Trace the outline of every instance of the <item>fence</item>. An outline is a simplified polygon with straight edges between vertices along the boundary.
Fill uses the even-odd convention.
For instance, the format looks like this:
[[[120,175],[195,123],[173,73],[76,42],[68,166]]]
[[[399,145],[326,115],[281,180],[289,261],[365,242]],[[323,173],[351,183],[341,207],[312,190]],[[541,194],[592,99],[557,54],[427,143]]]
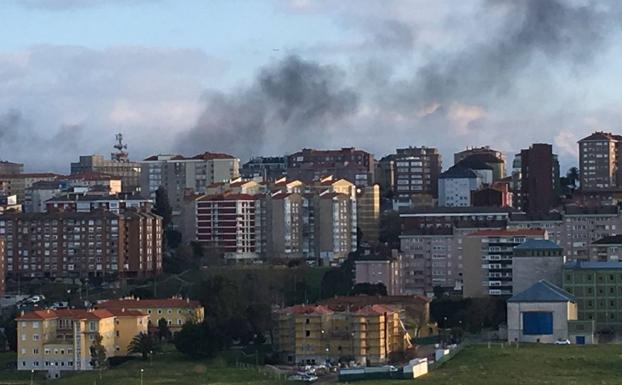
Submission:
[[[440,359],[429,365],[429,370],[434,370],[441,367],[445,363],[450,360],[457,354],[465,348],[468,344],[469,343],[464,342],[463,343],[459,345],[454,349],[450,351],[450,353],[444,356]]]

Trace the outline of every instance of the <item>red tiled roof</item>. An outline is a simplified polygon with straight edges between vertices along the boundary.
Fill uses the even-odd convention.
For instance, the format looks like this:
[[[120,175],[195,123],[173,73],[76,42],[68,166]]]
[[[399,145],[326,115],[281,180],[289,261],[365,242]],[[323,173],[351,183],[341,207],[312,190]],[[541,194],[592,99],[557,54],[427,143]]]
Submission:
[[[104,309],[111,313],[115,316],[120,317],[124,317],[124,316],[128,317],[147,316],[149,315],[139,310],[122,308],[112,307]]]
[[[199,302],[197,301],[178,298],[154,299],[145,299],[123,298],[118,299],[105,300],[97,304],[97,308],[106,309],[123,308],[128,309],[162,307],[178,307],[185,308],[189,307],[196,308],[201,306]]]
[[[69,318],[72,319],[82,319],[97,320],[112,317],[114,316],[109,310],[105,309],[90,310],[84,309],[60,309],[56,310],[50,309],[38,310],[26,312],[24,314],[17,317],[18,320],[41,319]]]
[[[483,230],[477,231],[467,235],[472,236],[545,236],[545,229],[516,229],[496,230],[490,229],[492,230]]]

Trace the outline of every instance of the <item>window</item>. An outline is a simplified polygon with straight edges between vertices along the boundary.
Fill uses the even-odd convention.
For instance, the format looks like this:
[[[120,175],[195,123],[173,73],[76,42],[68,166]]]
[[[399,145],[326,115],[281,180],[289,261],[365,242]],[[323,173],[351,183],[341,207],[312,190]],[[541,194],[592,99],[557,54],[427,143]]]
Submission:
[[[32,326],[34,329],[38,329],[39,327],[39,322],[37,321],[33,321]]]
[[[308,330],[305,331],[305,336],[308,337],[310,337],[310,331]]]
[[[33,334],[33,341],[38,341],[39,339],[39,335],[37,334]]]

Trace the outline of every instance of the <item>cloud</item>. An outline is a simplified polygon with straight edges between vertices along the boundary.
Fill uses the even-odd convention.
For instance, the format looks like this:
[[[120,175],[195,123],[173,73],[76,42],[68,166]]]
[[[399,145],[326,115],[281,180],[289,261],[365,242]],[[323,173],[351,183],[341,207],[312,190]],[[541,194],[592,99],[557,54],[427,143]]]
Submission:
[[[136,160],[154,151],[172,151],[170,144],[176,133],[192,126],[201,110],[200,97],[209,79],[217,79],[226,69],[226,64],[194,49],[169,49],[138,47],[115,47],[97,50],[74,46],[60,46],[42,45],[18,52],[0,54],[0,114],[3,118],[0,128],[0,137],[13,140],[0,140],[0,151],[3,159],[26,162],[26,166],[36,170],[49,169],[65,172],[78,155],[92,153],[109,154],[115,132],[123,131],[128,142],[131,156]],[[49,142],[33,140],[38,137],[45,138]],[[71,143],[70,147],[63,147],[63,143]]]

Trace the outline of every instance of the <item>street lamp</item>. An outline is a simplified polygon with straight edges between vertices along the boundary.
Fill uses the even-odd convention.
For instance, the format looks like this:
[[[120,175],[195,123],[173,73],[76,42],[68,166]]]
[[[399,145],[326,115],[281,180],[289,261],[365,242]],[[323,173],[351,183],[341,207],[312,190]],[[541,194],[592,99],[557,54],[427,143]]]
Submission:
[[[152,366],[152,360],[153,352],[151,349],[149,353],[150,361],[150,366]]]
[[[34,369],[31,369],[31,377],[30,384],[33,385],[34,383]]]
[[[144,369],[141,368],[140,371],[140,384],[143,385],[143,377]]]

